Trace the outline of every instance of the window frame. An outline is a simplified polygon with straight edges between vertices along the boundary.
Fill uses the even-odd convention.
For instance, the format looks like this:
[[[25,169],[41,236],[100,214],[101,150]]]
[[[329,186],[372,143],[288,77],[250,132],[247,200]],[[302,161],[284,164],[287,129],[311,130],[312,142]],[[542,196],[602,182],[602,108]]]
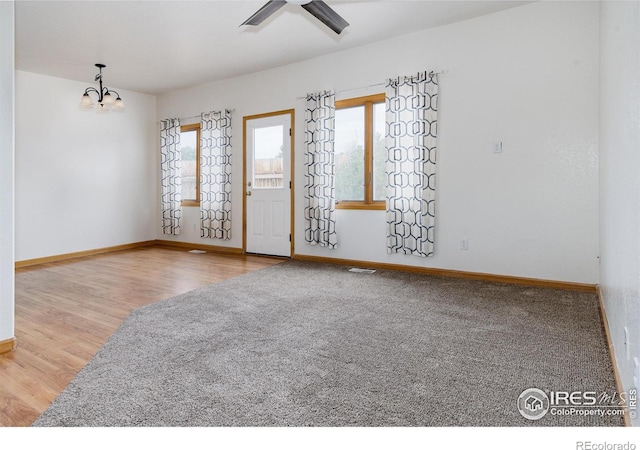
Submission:
[[[382,200],[374,201],[373,196],[374,189],[373,184],[373,105],[385,102],[386,95],[383,93],[335,101],[335,110],[364,106],[364,168],[364,201],[336,201],[336,209],[369,210],[386,210],[386,200]]]
[[[196,131],[196,199],[184,199],[180,202],[182,206],[200,207],[200,160],[201,156],[200,141],[200,136],[201,128],[200,123],[191,124],[181,125],[180,130],[181,134],[183,132]]]

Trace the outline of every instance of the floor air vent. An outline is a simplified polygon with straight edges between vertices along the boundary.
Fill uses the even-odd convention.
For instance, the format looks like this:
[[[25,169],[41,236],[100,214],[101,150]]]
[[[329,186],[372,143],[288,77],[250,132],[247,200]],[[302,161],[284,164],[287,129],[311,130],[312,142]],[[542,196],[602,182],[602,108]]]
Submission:
[[[375,270],[370,269],[356,268],[352,268],[348,270],[351,272],[361,273],[365,273],[370,274],[375,273]]]

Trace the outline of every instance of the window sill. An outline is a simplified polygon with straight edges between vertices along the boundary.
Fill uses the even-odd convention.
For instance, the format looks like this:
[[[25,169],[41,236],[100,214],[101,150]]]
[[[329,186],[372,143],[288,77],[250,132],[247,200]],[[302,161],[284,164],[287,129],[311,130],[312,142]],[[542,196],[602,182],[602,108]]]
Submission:
[[[386,202],[382,201],[374,202],[375,203],[366,204],[363,202],[350,202],[344,201],[336,204],[336,209],[357,210],[386,210]]]
[[[181,206],[186,207],[199,207],[200,205],[201,204],[197,201],[189,200],[185,200],[181,202]]]

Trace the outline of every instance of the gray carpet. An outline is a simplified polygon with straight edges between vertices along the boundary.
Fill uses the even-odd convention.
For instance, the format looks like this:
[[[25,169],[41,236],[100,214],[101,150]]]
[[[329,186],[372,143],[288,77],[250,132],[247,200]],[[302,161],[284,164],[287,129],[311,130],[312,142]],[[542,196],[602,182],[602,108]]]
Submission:
[[[615,383],[594,294],[433,277],[392,271],[378,271],[374,274],[352,273],[342,266],[290,261],[135,310],[34,425],[39,426],[608,426],[623,424],[620,417],[546,416],[536,422],[523,418],[516,409],[517,398],[524,389],[615,392]]]

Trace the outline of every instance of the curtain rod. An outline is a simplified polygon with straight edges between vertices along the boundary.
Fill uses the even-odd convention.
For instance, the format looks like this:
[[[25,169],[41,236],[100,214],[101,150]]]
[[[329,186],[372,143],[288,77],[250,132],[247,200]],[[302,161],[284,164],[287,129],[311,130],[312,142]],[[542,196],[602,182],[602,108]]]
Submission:
[[[356,90],[381,86],[385,86],[386,82],[380,82],[382,83],[377,83],[365,86],[350,88],[341,90],[334,93],[338,94],[351,91]],[[180,121],[199,118],[201,117],[200,113],[199,115],[184,117],[179,118]],[[447,74],[449,71],[446,69],[438,71],[430,71],[429,74]],[[302,96],[296,97],[297,100],[306,99],[306,95]],[[230,109],[231,112],[235,112],[235,109]],[[159,123],[161,122],[156,122]]]
[[[180,117],[177,119],[181,121],[180,122],[189,120],[190,119],[199,119],[201,118],[201,114],[199,114],[197,115],[184,117]],[[223,110],[227,110],[231,112],[235,112],[235,109],[226,109],[226,108]],[[214,111],[214,113],[221,113],[221,111]],[[156,123],[158,124],[162,121],[158,121]],[[204,114],[208,114],[210,113],[206,113]]]
[[[351,88],[345,89],[338,91],[335,92],[335,94],[338,94],[355,90],[359,90],[362,89],[375,87],[382,86],[386,85],[386,82],[380,82],[382,83],[377,83],[365,86]],[[435,75],[438,74],[446,74],[450,71],[446,70],[434,71],[429,71],[429,74]],[[296,97],[297,100],[306,99],[306,95],[302,96]]]

